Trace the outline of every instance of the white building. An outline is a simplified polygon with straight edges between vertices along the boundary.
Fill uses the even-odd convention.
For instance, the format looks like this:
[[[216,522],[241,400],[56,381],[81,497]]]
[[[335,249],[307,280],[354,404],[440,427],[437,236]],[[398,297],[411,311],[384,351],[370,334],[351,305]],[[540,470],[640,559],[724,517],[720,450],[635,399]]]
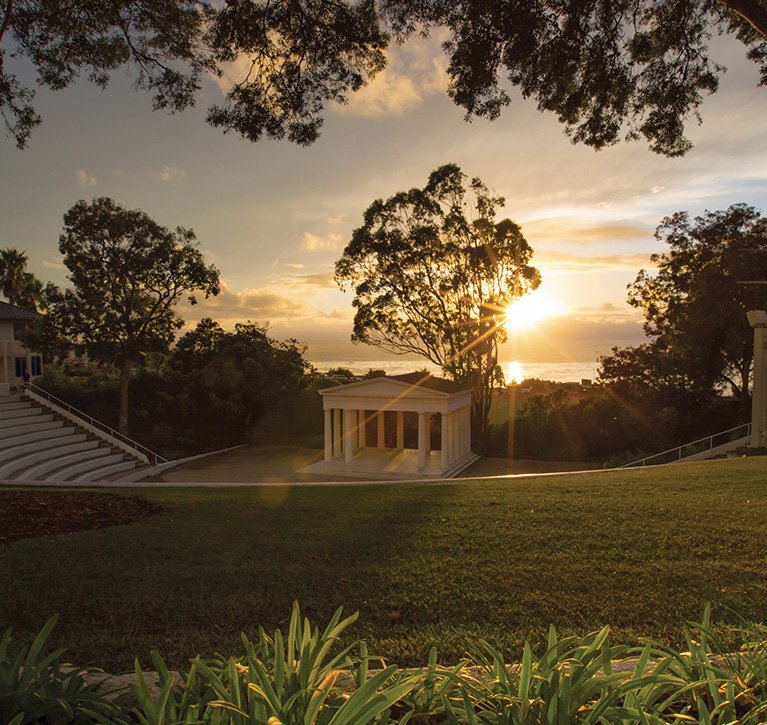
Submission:
[[[420,373],[373,378],[321,390],[324,413],[324,460],[305,468],[301,472],[357,478],[384,479],[435,478],[455,476],[479,458],[471,450],[471,390],[450,381]]]

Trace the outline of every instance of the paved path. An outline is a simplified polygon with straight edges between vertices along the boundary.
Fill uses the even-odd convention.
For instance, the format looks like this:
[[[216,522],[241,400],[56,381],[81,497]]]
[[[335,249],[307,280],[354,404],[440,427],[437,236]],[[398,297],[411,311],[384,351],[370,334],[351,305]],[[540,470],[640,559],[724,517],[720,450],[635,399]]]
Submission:
[[[294,446],[254,447],[246,446],[195,459],[137,482],[99,482],[76,485],[84,487],[144,487],[157,485],[170,487],[267,486],[293,485],[298,486],[312,486],[332,483],[340,485],[393,485],[410,484],[414,481],[370,480],[296,473],[297,470],[321,459],[323,454],[320,450]],[[500,476],[512,476],[551,475],[559,473],[584,471],[586,464],[571,462],[516,460],[497,458],[481,458],[460,475],[460,479],[477,479]],[[72,483],[44,482],[48,486],[72,486]],[[24,486],[37,484],[25,482]]]

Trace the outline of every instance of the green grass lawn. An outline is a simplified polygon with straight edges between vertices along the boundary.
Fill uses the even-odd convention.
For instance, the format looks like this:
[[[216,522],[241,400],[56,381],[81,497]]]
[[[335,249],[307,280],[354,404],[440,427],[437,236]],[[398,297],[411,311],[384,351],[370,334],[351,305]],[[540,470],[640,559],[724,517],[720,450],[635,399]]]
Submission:
[[[367,640],[372,651],[401,664],[424,663],[429,647],[436,645],[443,662],[458,660],[470,641],[485,637],[516,657],[525,637],[539,642],[551,622],[563,633],[584,633],[610,623],[616,640],[632,641],[646,635],[675,644],[683,621],[698,618],[709,600],[722,622],[736,622],[729,608],[749,618],[764,619],[767,608],[767,460],[761,458],[663,468],[566,476],[402,486],[251,489],[132,489],[167,508],[166,513],[129,525],[18,541],[0,546],[0,629],[10,626],[22,637],[36,631],[54,611],[62,615],[53,642],[67,647],[70,660],[118,671],[131,669],[134,654],[146,662],[149,648],[157,648],[176,666],[197,653],[237,652],[239,632],[285,625],[295,598],[309,616],[322,624],[339,605],[362,614],[350,634]]]

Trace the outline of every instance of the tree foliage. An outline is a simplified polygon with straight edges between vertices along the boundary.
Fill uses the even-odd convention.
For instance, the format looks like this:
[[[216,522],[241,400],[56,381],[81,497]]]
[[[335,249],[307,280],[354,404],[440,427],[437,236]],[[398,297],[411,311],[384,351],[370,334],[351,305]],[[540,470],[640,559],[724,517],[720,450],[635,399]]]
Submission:
[[[652,341],[638,347],[616,348],[601,361],[600,379],[604,382],[645,391],[679,410],[700,410],[701,406],[724,389],[739,399],[744,413],[749,410],[749,380],[753,358],[753,334],[746,317],[746,311],[765,307],[765,286],[742,285],[738,282],[764,280],[767,269],[767,220],[753,207],[737,203],[724,211],[710,212],[691,220],[686,212],[679,212],[662,220],[655,237],[668,245],[670,251],[650,257],[657,273],[641,270],[629,291],[629,303],[643,311],[645,318],[645,332]]]
[[[42,282],[33,274],[27,271],[28,258],[26,254],[14,248],[8,248],[0,251],[0,289],[10,304],[16,305],[25,308],[36,310],[41,300],[43,289]]]
[[[184,334],[169,352],[154,355],[153,363],[137,370],[130,388],[131,434],[150,448],[172,458],[216,450],[248,442],[260,441],[284,443],[298,436],[303,443],[321,440],[322,408],[319,397],[312,388],[311,368],[303,357],[304,347],[294,340],[276,341],[267,334],[267,326],[249,322],[237,325],[233,331],[224,331],[217,322],[205,317],[195,327]],[[72,364],[46,366],[42,384],[45,388],[102,421],[116,426],[120,384],[119,371],[109,364]]]
[[[235,0],[213,5],[201,0],[116,0],[112,2],[3,0],[0,21],[0,91],[0,106],[9,132],[22,147],[41,118],[32,106],[33,94],[7,67],[9,59],[30,60],[42,86],[61,90],[82,74],[104,86],[114,71],[127,65],[133,72],[137,86],[154,94],[153,107],[179,111],[193,104],[206,71],[232,80],[224,102],[210,107],[207,118],[211,124],[254,141],[266,136],[308,145],[318,137],[326,104],[345,101],[385,66],[387,44],[438,29],[447,31],[449,94],[471,116],[497,117],[510,102],[512,87],[534,101],[540,110],[554,113],[574,140],[600,149],[623,138],[646,138],[654,152],[675,156],[690,148],[684,124],[696,119],[703,96],[716,90],[722,67],[710,53],[710,38],[723,33],[734,37],[767,80],[767,9],[761,0],[617,0],[593,2],[550,0]]]
[[[216,268],[206,264],[202,254],[196,247],[194,232],[180,227],[171,230],[161,226],[140,210],[127,210],[105,196],[90,203],[81,200],[66,213],[59,248],[72,286],[62,291],[51,291],[50,304],[70,341],[86,344],[91,356],[117,363],[122,368],[119,429],[127,433],[128,389],[132,367],[140,363],[146,353],[168,346],[183,323],[174,308],[184,297],[194,305],[196,291],[208,296],[218,294],[219,274]]]
[[[480,179],[469,180],[456,165],[445,165],[432,172],[424,189],[415,188],[375,202],[364,212],[364,224],[356,230],[336,265],[336,279],[344,289],[353,289],[355,314],[352,340],[397,353],[415,353],[440,366],[451,379],[469,384],[474,388],[473,417],[476,434],[481,435],[485,432],[493,387],[503,379],[498,362],[498,343],[505,341],[505,314],[510,302],[538,286],[540,273],[529,264],[533,252],[517,225],[508,218],[496,223],[496,213],[505,200],[490,194]]]
[[[187,386],[190,390],[199,389],[205,392],[209,405],[217,409],[227,408],[229,418],[235,418],[243,432],[248,431],[268,413],[289,405],[305,384],[305,375],[310,369],[303,356],[306,348],[295,340],[277,341],[267,335],[268,326],[250,322],[236,324],[233,332],[227,334],[213,319],[205,318],[179,339],[172,357],[172,367],[188,376]],[[214,412],[210,417],[211,421],[221,420]]]

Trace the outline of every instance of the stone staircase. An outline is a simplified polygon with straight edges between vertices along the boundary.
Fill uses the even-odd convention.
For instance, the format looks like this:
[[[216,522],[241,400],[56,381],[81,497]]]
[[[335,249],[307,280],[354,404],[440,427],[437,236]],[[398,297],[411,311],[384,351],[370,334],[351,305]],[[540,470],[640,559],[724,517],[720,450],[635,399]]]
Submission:
[[[103,438],[28,397],[3,395],[0,399],[0,481],[16,481],[89,482],[114,480],[143,468],[151,468],[143,459],[111,444]]]

